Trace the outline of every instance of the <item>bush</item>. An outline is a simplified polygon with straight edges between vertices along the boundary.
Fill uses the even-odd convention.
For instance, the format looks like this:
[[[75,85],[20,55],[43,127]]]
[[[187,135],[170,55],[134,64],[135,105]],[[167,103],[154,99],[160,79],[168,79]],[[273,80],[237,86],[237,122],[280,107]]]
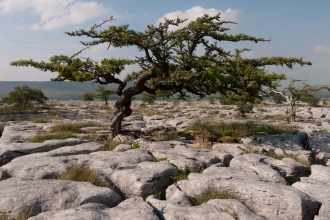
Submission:
[[[282,95],[275,93],[272,97],[274,102],[277,104],[283,104],[281,103],[286,102],[286,100]]]
[[[35,104],[37,104],[44,105],[45,103],[48,99],[41,90],[42,89],[35,89],[31,88],[26,85],[24,85],[20,87],[14,87],[14,91],[10,92],[6,98],[5,97],[5,102],[8,104],[13,104],[18,107],[24,109],[31,108]]]
[[[93,101],[94,99],[94,94],[92,93],[86,92],[88,93],[85,93],[81,96],[83,96],[83,101]]]
[[[308,105],[314,107],[318,106],[318,104],[320,100],[320,99],[315,97],[312,95],[308,95],[304,96],[301,100],[303,102],[309,103],[308,104]]]
[[[154,103],[154,102],[157,98],[158,97],[154,94],[150,94],[145,92],[142,94],[142,101],[147,103],[150,104]]]

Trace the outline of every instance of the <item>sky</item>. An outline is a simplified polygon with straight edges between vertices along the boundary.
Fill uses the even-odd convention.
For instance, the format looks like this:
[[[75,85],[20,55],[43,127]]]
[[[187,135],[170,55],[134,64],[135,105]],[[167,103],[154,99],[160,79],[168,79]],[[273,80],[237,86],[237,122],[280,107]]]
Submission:
[[[169,0],[165,1],[147,0],[33,0],[0,0],[0,81],[48,81],[57,76],[56,73],[43,72],[36,69],[23,67],[19,68],[9,66],[10,61],[25,59],[32,59],[36,61],[48,61],[49,57],[61,54],[72,55],[84,47],[79,43],[83,38],[66,36],[64,32],[83,28],[87,29],[113,16],[114,20],[107,25],[120,25],[129,24],[132,29],[142,31],[146,29],[148,25],[156,25],[165,18],[169,19],[179,17],[191,21],[204,14],[214,15],[220,12],[223,20],[238,22],[229,26],[231,30],[227,34],[237,34],[241,33],[272,40],[268,42],[261,42],[257,43],[249,42],[240,43],[221,42],[217,45],[231,51],[245,47],[253,49],[243,56],[254,58],[265,56],[303,57],[303,59],[312,62],[313,66],[303,66],[295,65],[293,70],[282,67],[270,67],[266,69],[271,72],[282,72],[289,78],[307,80],[308,84],[317,85],[330,84],[330,0],[324,0],[313,1],[307,0],[279,0],[275,1],[255,0],[188,0]],[[136,48],[109,48],[105,45],[100,45],[84,52],[82,56],[98,60],[111,57],[120,58],[134,58],[138,53]],[[123,71],[122,78],[126,73],[136,70],[137,66],[130,66]]]

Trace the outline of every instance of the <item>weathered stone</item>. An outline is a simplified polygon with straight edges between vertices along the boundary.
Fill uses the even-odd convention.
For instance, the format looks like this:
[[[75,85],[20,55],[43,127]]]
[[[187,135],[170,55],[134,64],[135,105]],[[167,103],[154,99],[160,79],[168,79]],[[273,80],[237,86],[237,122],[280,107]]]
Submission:
[[[261,153],[273,153],[279,155],[289,155],[305,161],[311,161],[311,152],[304,149],[307,148],[306,135],[304,134],[299,134],[295,135],[289,134],[279,134],[277,135],[257,135],[249,137],[243,138],[240,140],[253,151],[257,151]]]
[[[168,158],[169,162],[180,169],[202,167],[204,167],[221,162],[228,166],[230,160],[231,160],[232,156],[226,153],[216,151],[212,151],[207,149],[198,149],[194,148],[192,144],[187,143],[180,141],[163,141],[159,142],[144,143],[143,148],[148,150],[152,153],[154,157],[159,158]]]
[[[309,178],[312,178],[316,180],[321,181],[325,184],[330,185],[330,168],[325,166],[319,165],[312,165],[311,168],[311,176],[310,174]]]
[[[301,180],[301,182],[297,182],[292,185],[295,188],[307,194],[312,197],[318,201],[322,203],[325,202],[329,202],[330,200],[330,185],[326,185],[319,181],[315,180],[311,178],[302,177]]]
[[[57,219],[66,220],[96,220],[105,219],[136,220],[159,220],[159,219],[151,206],[144,202],[142,198],[132,198],[124,201],[117,206],[113,208],[108,208],[104,205],[100,204],[88,204],[75,208],[59,211],[55,211],[42,213],[35,217],[28,219],[31,220],[45,220],[43,219],[52,220],[59,220]]]
[[[323,202],[321,207],[319,211],[319,216],[321,216],[326,217],[330,219],[330,201],[326,202]]]
[[[172,182],[170,176],[175,176],[178,174],[178,170],[167,161],[162,161],[160,162],[142,162],[138,164],[130,169],[118,170],[118,169],[112,174],[110,178],[111,180],[125,197],[125,198],[129,198],[139,196],[146,198],[148,196],[155,193],[157,191],[161,191],[166,189]]]
[[[253,172],[250,172],[246,170],[240,170],[232,168],[213,167],[205,170],[202,174],[192,173],[188,176],[188,180],[184,180],[177,183],[178,187],[190,197],[195,197],[209,189],[230,193],[238,197],[253,211],[258,215],[268,218],[289,219],[312,219],[318,212],[320,203],[306,194],[289,186],[266,182],[266,180]]]
[[[283,158],[282,160],[278,160],[273,158],[258,154],[246,154],[244,155],[237,156],[230,161],[230,167],[235,167],[243,169],[248,169],[252,170],[267,179],[268,181],[276,183],[284,184],[296,182],[301,176],[307,176],[307,167],[302,164],[297,162],[290,158]]]
[[[25,180],[14,178],[11,179],[0,181],[0,213],[4,213],[9,214],[15,218],[22,213],[34,216],[42,212],[52,211],[73,208],[88,203],[100,203],[112,207],[120,203],[122,200],[118,194],[109,188],[103,187],[98,187],[86,182],[79,182],[59,180]]]
[[[245,145],[241,144],[224,144],[226,143],[221,144],[217,143],[212,146],[212,150],[216,150],[225,153],[227,153],[233,156],[234,157],[242,154],[243,152],[242,148],[243,149],[245,149]]]
[[[309,145],[312,152],[315,161],[313,162],[320,164],[326,164],[329,160],[330,162],[330,133],[324,133],[318,132],[320,133],[317,133],[313,136],[309,138]]]

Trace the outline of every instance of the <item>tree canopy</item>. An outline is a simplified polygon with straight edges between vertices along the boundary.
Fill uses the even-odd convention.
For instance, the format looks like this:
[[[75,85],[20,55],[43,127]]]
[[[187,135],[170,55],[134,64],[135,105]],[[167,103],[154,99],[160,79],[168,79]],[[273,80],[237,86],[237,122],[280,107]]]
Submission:
[[[45,104],[45,103],[48,99],[41,90],[42,89],[37,89],[31,88],[26,85],[22,85],[24,86],[20,86],[14,87],[14,91],[10,92],[6,98],[5,96],[5,102],[9,104],[13,104],[20,108],[25,109],[31,107],[35,104]]]
[[[213,16],[205,15],[187,24],[187,20],[178,18],[173,20],[166,19],[157,26],[149,25],[146,30],[140,31],[129,29],[129,25],[113,26],[104,29],[100,28],[107,22],[111,22],[112,18],[94,26],[88,30],[82,29],[65,33],[70,36],[86,37],[92,40],[81,42],[84,48],[72,56],[64,55],[53,55],[48,62],[36,62],[32,60],[19,60],[10,63],[14,66],[31,66],[43,71],[57,72],[58,76],[52,80],[59,81],[69,80],[74,81],[91,81],[103,84],[118,83],[117,95],[121,98],[115,103],[116,110],[110,120],[110,139],[118,133],[123,118],[131,115],[132,111],[130,107],[132,97],[143,92],[155,94],[157,90],[168,91],[179,94],[179,98],[187,98],[187,92],[203,97],[219,92],[223,94],[230,92],[240,94],[245,93],[257,97],[264,88],[275,88],[278,81],[285,79],[285,75],[265,72],[265,67],[269,65],[280,65],[292,68],[294,64],[311,65],[311,63],[300,58],[270,57],[264,57],[252,59],[244,58],[240,55],[249,49],[244,48],[233,53],[217,45],[222,42],[230,42],[249,41],[255,43],[269,41],[263,38],[259,38],[244,34],[231,35],[226,33],[231,29],[226,26],[235,22],[221,20],[220,14]],[[125,47],[134,47],[144,55],[133,59],[124,59],[106,58],[98,62],[90,58],[77,58],[85,49],[105,43],[110,47],[120,48]],[[124,80],[119,79],[119,75],[126,65],[137,64],[140,70],[129,73]],[[128,81],[133,81],[133,86],[126,88]],[[171,27],[180,27],[174,30]]]

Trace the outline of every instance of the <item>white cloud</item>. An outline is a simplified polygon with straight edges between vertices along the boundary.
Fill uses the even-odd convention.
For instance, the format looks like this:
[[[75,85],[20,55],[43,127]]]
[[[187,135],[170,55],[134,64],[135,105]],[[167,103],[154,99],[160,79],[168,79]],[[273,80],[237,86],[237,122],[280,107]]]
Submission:
[[[146,17],[147,17],[151,16],[146,12],[145,12],[142,14]]]
[[[221,20],[237,22],[241,11],[240,10],[228,8],[226,11],[224,11],[212,8],[208,9],[204,8],[200,6],[196,6],[190,9],[189,9],[184,12],[180,11],[171,12],[166,14],[158,19],[156,23],[157,27],[159,23],[164,21],[164,18],[171,19],[175,19],[178,17],[182,19],[188,19],[188,22],[195,20],[199,17],[204,16],[202,15],[207,14],[211,16],[218,15],[216,14],[221,13],[220,18],[222,19]],[[175,26],[171,29],[173,30],[178,28],[180,28]]]
[[[330,55],[330,48],[324,47],[320,45],[316,45],[318,46],[315,46],[313,50],[315,51],[313,52],[320,53],[321,53]]]
[[[103,16],[108,13],[111,9],[105,7],[101,4],[94,1],[85,2],[76,0],[2,0],[0,3],[0,13],[13,13],[19,11],[28,10],[32,13],[37,15],[40,17],[40,21],[30,26],[31,29],[36,30],[44,29],[45,30],[52,30],[66,25],[73,24],[79,24],[91,19]]]

